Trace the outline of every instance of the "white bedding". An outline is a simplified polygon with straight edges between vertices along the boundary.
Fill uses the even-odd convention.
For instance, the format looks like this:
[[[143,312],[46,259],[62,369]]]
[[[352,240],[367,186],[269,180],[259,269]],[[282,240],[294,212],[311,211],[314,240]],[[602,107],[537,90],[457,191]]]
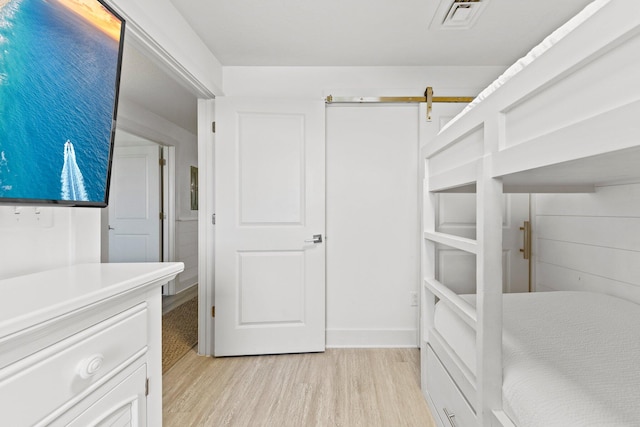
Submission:
[[[595,0],[584,8],[583,10],[548,36],[545,39],[512,65],[501,75],[487,87],[455,117],[442,127],[441,132],[445,130],[462,116],[472,109],[523,69],[547,51],[551,47],[568,35],[576,28],[611,0]]]
[[[542,292],[529,294],[504,294],[503,371],[503,409],[519,427],[562,426],[640,426],[640,305],[607,295],[585,292]],[[436,309],[436,329],[463,359],[475,373],[475,354],[470,358],[474,344],[474,334],[470,327],[460,320],[451,321],[453,315],[445,304],[439,303]],[[475,297],[464,297],[475,304]]]

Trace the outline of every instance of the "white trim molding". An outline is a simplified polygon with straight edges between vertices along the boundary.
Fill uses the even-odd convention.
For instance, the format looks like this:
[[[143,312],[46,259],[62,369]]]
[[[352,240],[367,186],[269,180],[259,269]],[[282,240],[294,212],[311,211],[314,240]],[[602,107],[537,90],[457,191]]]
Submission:
[[[127,40],[143,51],[148,53],[150,58],[158,65],[173,75],[198,97],[205,98],[211,98],[222,94],[222,68],[221,64],[169,0],[107,0],[108,4],[126,20]]]
[[[326,329],[326,348],[418,348],[418,329],[413,329]]]

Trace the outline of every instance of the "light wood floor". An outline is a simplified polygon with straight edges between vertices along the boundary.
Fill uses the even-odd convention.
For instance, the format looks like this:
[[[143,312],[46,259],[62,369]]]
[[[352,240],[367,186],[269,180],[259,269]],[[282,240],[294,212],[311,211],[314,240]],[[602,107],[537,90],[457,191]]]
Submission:
[[[199,356],[192,350],[163,376],[163,423],[165,427],[207,426],[294,427],[321,426],[404,427],[435,426],[419,386],[419,351],[415,349],[329,349],[324,353],[291,355],[212,358]]]

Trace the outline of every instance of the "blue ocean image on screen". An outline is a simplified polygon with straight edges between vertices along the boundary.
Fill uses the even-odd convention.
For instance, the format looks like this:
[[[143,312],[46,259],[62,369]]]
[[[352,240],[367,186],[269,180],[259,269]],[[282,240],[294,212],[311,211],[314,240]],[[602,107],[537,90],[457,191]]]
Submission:
[[[10,0],[0,10],[0,197],[16,199],[69,200],[103,201],[107,185],[107,172],[118,63],[118,41],[110,37],[54,0]]]

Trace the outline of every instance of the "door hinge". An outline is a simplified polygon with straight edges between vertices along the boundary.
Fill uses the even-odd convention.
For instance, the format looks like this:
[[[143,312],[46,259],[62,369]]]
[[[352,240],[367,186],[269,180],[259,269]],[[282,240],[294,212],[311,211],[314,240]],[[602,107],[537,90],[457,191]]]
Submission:
[[[159,161],[159,165],[162,166],[166,166],[166,159],[162,158],[160,158]]]
[[[216,133],[216,123],[214,120],[212,123],[212,133]]]
[[[148,396],[149,394],[149,378],[147,378],[145,384],[145,396]]]
[[[159,219],[162,220],[166,219],[166,217],[164,213],[163,212],[159,212]]]
[[[215,225],[216,223],[216,214],[214,214],[216,213],[212,214],[212,225]]]
[[[212,317],[215,317],[215,306],[212,306],[212,310],[211,313]]]

